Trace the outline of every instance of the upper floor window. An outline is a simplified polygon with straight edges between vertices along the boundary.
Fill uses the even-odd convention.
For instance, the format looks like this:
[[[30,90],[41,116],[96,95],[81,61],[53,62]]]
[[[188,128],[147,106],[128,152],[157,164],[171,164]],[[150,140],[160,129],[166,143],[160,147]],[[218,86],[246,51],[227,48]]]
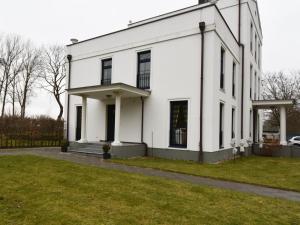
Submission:
[[[250,34],[250,50],[252,54],[253,52],[253,23],[251,23]]]
[[[233,62],[232,75],[232,96],[235,97],[236,93],[235,94],[236,88],[236,64],[237,63]]]
[[[258,48],[258,66],[261,70],[261,46],[259,43]]]
[[[261,96],[260,90],[261,92],[260,88],[261,90],[261,81],[259,77],[258,80],[258,100],[260,100],[260,94]]]
[[[253,67],[251,64],[250,69],[250,98],[252,101],[252,93],[253,81],[253,77],[252,79],[253,75]]]
[[[254,100],[257,100],[257,73],[255,70],[254,82],[255,86],[254,87]]]
[[[255,60],[257,63],[257,34],[255,34]]]
[[[101,85],[109,85],[111,84],[112,70],[112,59],[104,59],[106,60],[102,60],[102,70]]]
[[[150,89],[150,81],[151,63],[151,51],[144,51],[146,52],[142,52],[138,53],[138,66],[137,83],[137,87],[143,89]]]
[[[224,84],[225,68],[225,51],[222,47],[221,49],[221,57],[220,68],[221,66],[220,71],[220,89],[223,89],[224,91]]]

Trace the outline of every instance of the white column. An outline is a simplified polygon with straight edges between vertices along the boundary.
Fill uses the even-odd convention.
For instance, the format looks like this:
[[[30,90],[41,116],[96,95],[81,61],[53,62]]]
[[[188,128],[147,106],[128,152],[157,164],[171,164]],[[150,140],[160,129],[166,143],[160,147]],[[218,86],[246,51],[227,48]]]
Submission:
[[[115,127],[114,142],[111,144],[115,146],[121,145],[120,138],[120,124],[121,108],[121,96],[120,94],[116,94],[115,107]]]
[[[78,142],[82,143],[86,143],[88,142],[87,139],[86,124],[87,116],[86,118],[87,110],[87,98],[83,96],[82,97],[82,113],[81,134],[81,140]]]
[[[286,109],[285,107],[281,107],[280,110],[280,144],[283,145],[287,145],[286,134]]]

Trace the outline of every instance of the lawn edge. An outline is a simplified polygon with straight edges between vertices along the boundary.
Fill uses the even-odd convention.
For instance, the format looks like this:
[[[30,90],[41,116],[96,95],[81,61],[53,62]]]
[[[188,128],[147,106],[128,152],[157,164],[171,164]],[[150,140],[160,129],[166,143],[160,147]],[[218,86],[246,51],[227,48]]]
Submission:
[[[300,190],[295,189],[291,188],[287,188],[279,187],[263,184],[259,184],[250,182],[242,181],[238,181],[230,179],[215,177],[208,176],[202,175],[198,175],[184,172],[180,171],[176,171],[168,169],[156,168],[145,166],[140,166],[130,165],[123,162],[115,162],[114,160],[110,160],[107,162],[112,163],[123,165],[140,168],[151,169],[167,172],[175,173],[192,176],[198,177],[205,178],[222,181],[232,182],[240,184],[245,184],[257,186],[262,187],[275,189],[285,191],[295,192],[300,193]]]

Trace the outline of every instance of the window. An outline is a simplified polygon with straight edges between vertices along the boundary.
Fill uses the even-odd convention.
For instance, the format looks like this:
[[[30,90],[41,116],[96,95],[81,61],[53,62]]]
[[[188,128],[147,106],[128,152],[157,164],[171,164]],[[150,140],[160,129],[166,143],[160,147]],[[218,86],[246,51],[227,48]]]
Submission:
[[[257,73],[255,70],[254,82],[255,86],[254,87],[254,100],[257,100]]]
[[[259,43],[258,48],[258,65],[261,70],[261,46]]]
[[[250,50],[252,54],[253,52],[253,23],[251,23],[250,34]]]
[[[109,85],[111,84],[112,68],[112,59],[104,59],[106,60],[102,60],[102,72],[101,85]]]
[[[253,82],[252,78],[253,74],[253,67],[251,64],[250,69],[250,98],[252,101],[252,90]]]
[[[261,81],[259,77],[258,80],[258,100],[260,100],[260,90],[261,86],[260,88],[261,85]]]
[[[235,97],[235,93],[236,89],[235,91],[236,87],[236,64],[237,63],[233,62],[232,75],[232,96]]]
[[[232,139],[235,139],[235,123],[236,125],[235,116],[236,118],[235,113],[235,108],[232,108]]]
[[[219,147],[220,149],[224,148],[224,103],[220,103],[220,115],[219,122],[220,120],[219,129]]]
[[[250,122],[249,127],[249,137],[252,137],[252,124],[253,126],[252,119],[252,110],[250,110],[250,113],[249,124]]]
[[[185,148],[187,147],[187,131],[188,111],[188,101],[174,101],[170,103],[170,147],[174,147]]]
[[[150,81],[151,63],[151,51],[144,51],[146,52],[142,52],[138,53],[138,66],[137,83],[137,87],[141,89],[150,89]]]
[[[222,47],[221,50],[221,60],[220,67],[221,65],[220,72],[220,88],[224,90],[224,79],[225,73],[224,75],[225,71],[225,51]]]
[[[257,34],[255,34],[255,60],[257,63]]]

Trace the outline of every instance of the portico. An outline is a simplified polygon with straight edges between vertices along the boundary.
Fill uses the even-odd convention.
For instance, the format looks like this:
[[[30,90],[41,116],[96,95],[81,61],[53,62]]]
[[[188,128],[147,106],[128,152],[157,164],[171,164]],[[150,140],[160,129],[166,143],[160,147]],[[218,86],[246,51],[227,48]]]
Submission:
[[[280,112],[280,145],[286,146],[287,145],[286,132],[286,123],[287,119],[286,114],[286,110],[288,107],[292,107],[294,104],[294,100],[260,100],[256,101],[253,101],[253,109],[256,111],[262,109],[271,109],[278,108]],[[254,116],[256,114],[255,112]]]
[[[82,98],[82,102],[81,135],[81,139],[77,142],[82,143],[88,143],[87,132],[87,98],[95,99],[103,101],[110,100],[114,100],[115,104],[114,133],[114,140],[112,143],[113,146],[121,146],[122,144],[120,140],[121,111],[122,99],[129,98],[146,98],[150,96],[151,92],[140,89],[126,84],[120,83],[109,85],[103,85],[71,89],[67,90],[69,95],[79,96]],[[143,110],[143,105],[140,109]],[[142,118],[140,122],[143,123]],[[141,124],[142,128],[143,124]]]

